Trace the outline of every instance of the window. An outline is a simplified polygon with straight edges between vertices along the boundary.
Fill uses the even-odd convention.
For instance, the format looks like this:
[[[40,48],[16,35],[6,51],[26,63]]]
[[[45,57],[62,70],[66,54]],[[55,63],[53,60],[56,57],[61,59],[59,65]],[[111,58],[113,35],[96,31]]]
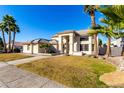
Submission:
[[[82,45],[80,43],[80,51],[83,51]]]
[[[84,44],[84,51],[89,51],[89,45],[88,44]]]
[[[87,36],[83,36],[85,37],[82,37],[81,36],[80,41],[88,41],[89,39],[89,37]]]
[[[80,51],[89,51],[89,45],[87,44],[81,44],[80,47]]]
[[[94,51],[94,44],[92,44],[92,51]]]
[[[30,45],[27,45],[27,50],[30,50]]]

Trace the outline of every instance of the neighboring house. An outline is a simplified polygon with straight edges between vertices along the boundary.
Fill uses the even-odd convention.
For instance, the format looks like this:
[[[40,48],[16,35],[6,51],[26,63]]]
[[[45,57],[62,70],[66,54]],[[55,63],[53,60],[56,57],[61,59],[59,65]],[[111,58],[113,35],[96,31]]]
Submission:
[[[56,52],[63,53],[63,54],[78,55],[89,54],[93,54],[94,50],[93,52],[94,46],[94,41],[93,37],[88,35],[88,31],[86,30],[75,31],[73,30],[68,30],[70,31],[66,31],[58,33],[52,37],[51,41],[44,39],[38,39],[25,43],[24,42],[23,48],[23,52],[26,53],[42,53],[42,49],[39,46],[39,44],[46,42],[47,43],[51,43],[53,47],[52,49]]]
[[[14,45],[14,49],[17,48],[22,50],[23,44],[23,42],[19,42],[15,41]],[[7,42],[7,49],[9,45]],[[11,43],[11,48],[12,46],[12,41]]]
[[[120,38],[113,40],[111,43],[111,47],[120,47],[124,46],[124,38]]]
[[[44,53],[44,49],[42,48],[40,48],[40,44],[45,43],[50,43],[50,40],[39,38],[38,39],[34,39],[34,40],[23,43],[23,53],[30,53],[34,54],[32,53],[36,54],[40,53]]]

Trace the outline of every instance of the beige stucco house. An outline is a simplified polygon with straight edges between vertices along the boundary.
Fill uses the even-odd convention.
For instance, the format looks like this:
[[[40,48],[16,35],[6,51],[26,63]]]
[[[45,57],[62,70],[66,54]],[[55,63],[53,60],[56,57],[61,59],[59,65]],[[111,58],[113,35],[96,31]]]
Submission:
[[[55,52],[64,53],[62,54],[76,55],[91,54],[93,54],[94,50],[93,52],[94,46],[94,39],[93,37],[88,35],[88,30],[83,30],[77,31],[73,30],[70,30],[62,32],[56,34],[52,37],[50,41],[48,40],[44,40],[44,42],[49,43],[51,43],[53,48],[54,48]],[[24,44],[23,47],[23,52],[26,53],[42,53],[42,52],[39,46],[40,45],[38,44],[43,42],[43,40],[36,41],[34,40],[33,42],[29,42]]]
[[[58,42],[58,50],[62,53],[67,53],[71,55],[82,55],[83,53],[86,54],[93,54],[94,50],[93,52],[94,46],[94,39],[93,37],[88,35],[88,30],[78,30],[80,31],[68,30],[70,31],[66,31],[58,33],[52,37],[52,40],[57,40]]]

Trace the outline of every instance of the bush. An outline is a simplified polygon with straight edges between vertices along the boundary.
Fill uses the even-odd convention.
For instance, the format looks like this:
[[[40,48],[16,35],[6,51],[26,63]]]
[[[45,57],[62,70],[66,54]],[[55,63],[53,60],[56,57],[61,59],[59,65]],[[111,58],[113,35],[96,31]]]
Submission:
[[[56,53],[56,52],[50,49],[49,49],[48,53]]]
[[[15,48],[14,51],[16,53],[20,53],[21,52],[19,48]]]

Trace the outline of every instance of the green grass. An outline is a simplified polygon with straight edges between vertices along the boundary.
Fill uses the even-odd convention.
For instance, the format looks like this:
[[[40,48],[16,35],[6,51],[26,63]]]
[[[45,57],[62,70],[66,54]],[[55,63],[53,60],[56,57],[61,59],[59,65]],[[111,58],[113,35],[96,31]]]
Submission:
[[[0,54],[0,62],[6,62],[14,60],[26,58],[30,57],[32,57],[27,55],[15,53],[3,53],[5,54]]]
[[[94,88],[105,87],[109,87],[103,83],[99,81],[100,74],[101,75],[105,73],[114,71],[117,69],[112,65],[107,63],[103,60],[98,59],[94,58],[87,57],[69,56],[61,56],[63,57],[59,57],[43,59],[31,62],[32,63],[27,63],[19,65],[17,66],[22,69],[30,71],[37,74],[48,78],[52,80],[54,80],[63,84],[67,86],[68,87],[73,87],[80,88],[78,87],[89,88]]]

